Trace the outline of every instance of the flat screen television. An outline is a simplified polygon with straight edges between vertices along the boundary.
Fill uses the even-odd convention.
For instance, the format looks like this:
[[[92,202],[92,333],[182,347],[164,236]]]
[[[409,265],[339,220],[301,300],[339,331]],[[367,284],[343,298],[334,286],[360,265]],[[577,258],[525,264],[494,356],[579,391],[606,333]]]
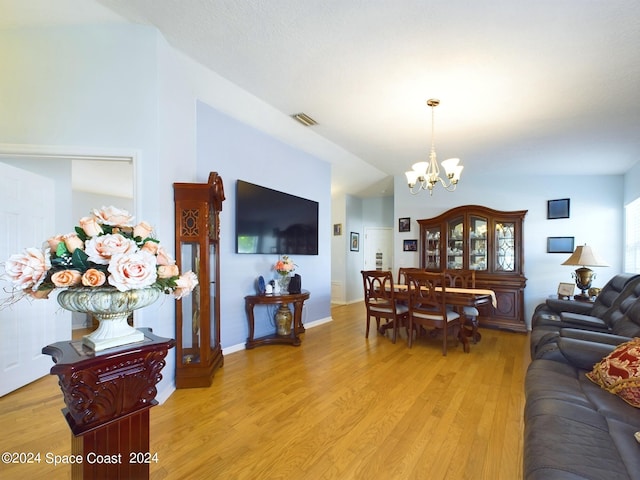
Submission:
[[[313,201],[243,181],[238,179],[236,194],[236,253],[249,254],[308,255],[318,255],[318,202]]]

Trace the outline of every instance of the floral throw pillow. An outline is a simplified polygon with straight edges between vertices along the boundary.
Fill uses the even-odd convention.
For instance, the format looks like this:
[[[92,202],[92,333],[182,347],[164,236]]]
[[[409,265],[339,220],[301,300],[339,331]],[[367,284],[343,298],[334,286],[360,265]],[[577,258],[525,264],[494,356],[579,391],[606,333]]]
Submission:
[[[595,365],[592,371],[586,374],[589,379],[601,387],[609,392],[619,396],[626,402],[635,407],[640,408],[640,337],[631,340],[620,345],[612,352]]]

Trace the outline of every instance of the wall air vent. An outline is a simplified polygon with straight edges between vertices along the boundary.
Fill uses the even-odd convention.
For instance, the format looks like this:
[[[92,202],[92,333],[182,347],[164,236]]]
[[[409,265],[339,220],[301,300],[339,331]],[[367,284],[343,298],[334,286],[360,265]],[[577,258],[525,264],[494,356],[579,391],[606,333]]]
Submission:
[[[312,118],[306,114],[304,113],[297,113],[290,116],[302,124],[306,126],[312,126],[317,125],[317,122]]]

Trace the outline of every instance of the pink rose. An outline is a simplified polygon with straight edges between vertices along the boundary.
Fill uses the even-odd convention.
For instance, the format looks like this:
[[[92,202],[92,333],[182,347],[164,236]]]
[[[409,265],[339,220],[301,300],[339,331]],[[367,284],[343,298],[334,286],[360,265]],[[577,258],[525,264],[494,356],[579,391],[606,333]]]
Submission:
[[[147,251],[152,254],[155,255],[158,253],[159,245],[157,242],[153,241],[148,241],[144,243],[144,245],[140,248],[143,250]]]
[[[155,283],[157,278],[156,261],[155,256],[143,250],[140,250],[134,253],[124,254],[117,254],[112,257],[108,267],[109,274],[108,283],[116,288],[120,291],[125,291],[147,287]]]
[[[81,283],[82,276],[81,273],[76,270],[63,270],[59,271],[52,275],[51,280],[53,284],[57,287],[70,287],[78,285]]]
[[[45,278],[48,271],[51,267],[49,250],[42,251],[35,248],[26,248],[22,254],[13,254],[5,263],[5,272],[13,284],[21,289],[25,289],[30,288],[34,291],[36,291]]]
[[[175,260],[173,258],[162,246],[158,246],[157,257],[157,261],[158,265],[171,265],[175,264]]]
[[[103,285],[106,281],[106,277],[105,273],[99,270],[95,269],[88,269],[82,276],[82,285],[92,287],[97,287]]]
[[[86,242],[85,252],[91,262],[102,265],[107,265],[112,257],[117,254],[128,254],[136,252],[138,249],[137,245],[134,241],[119,234],[109,234],[91,238]]]
[[[63,239],[67,249],[71,254],[78,248],[82,250],[84,249],[84,243],[76,233],[69,233],[71,234],[63,235]]]
[[[103,229],[99,224],[96,217],[84,217],[79,220],[79,225],[87,236],[92,237],[99,235],[103,233]]]
[[[178,266],[174,264],[175,265],[162,265],[158,266],[158,277],[164,279],[171,278],[177,276],[180,274]]]
[[[94,209],[92,213],[96,217],[98,222],[106,225],[115,226],[130,226],[132,222],[133,218],[128,212],[112,206],[106,207],[103,206],[101,210]]]
[[[198,284],[197,276],[191,271],[189,271],[179,277],[176,281],[176,287],[173,293],[173,295],[177,301],[185,296],[189,295]]]
[[[63,235],[57,235],[49,238],[46,243],[49,247],[51,252],[55,253],[57,249],[59,243],[63,242]]]
[[[148,222],[142,221],[134,227],[133,234],[134,237],[139,237],[143,240],[149,237],[153,230],[153,228]]]

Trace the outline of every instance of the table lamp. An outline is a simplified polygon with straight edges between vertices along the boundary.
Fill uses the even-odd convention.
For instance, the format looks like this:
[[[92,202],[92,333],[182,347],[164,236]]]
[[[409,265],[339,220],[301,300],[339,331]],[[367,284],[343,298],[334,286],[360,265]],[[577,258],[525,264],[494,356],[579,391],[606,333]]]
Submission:
[[[585,244],[576,248],[574,252],[562,265],[581,266],[572,273],[572,277],[575,278],[576,286],[581,290],[581,294],[575,295],[574,298],[576,300],[589,301],[589,296],[586,291],[591,287],[592,280],[596,278],[596,274],[588,267],[594,267],[609,266],[595,255],[591,248]]]

